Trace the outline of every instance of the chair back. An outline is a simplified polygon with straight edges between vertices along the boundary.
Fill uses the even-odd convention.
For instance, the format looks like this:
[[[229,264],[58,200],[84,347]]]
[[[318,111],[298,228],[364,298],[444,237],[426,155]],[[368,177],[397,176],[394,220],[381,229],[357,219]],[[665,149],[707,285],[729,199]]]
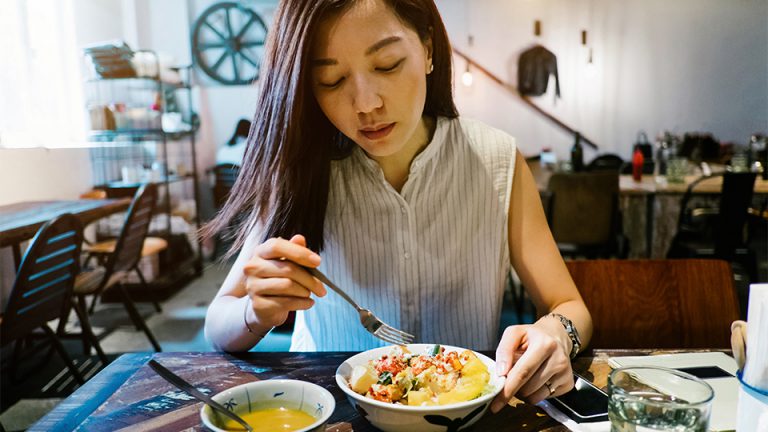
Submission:
[[[714,255],[718,258],[732,261],[736,248],[744,245],[744,229],[748,216],[748,210],[752,202],[756,173],[746,172],[742,173],[726,172],[705,176],[701,176],[689,184],[681,200],[677,230],[679,234],[692,225],[691,215],[696,213],[688,206],[699,183],[714,177],[723,177],[718,211],[714,223],[703,231],[704,236],[711,234],[710,238],[714,245]],[[674,255],[675,241],[670,247],[670,254]]]
[[[217,164],[212,170],[214,177],[213,196],[216,209],[221,209],[225,203],[228,196],[231,190],[234,185],[240,170],[240,166],[235,164]]]
[[[589,163],[586,168],[587,171],[612,171],[619,172],[625,163],[623,159],[619,155],[609,153],[597,156],[591,161]]]
[[[682,259],[677,260],[592,260],[568,261],[566,264],[592,316],[594,329],[590,347],[603,349],[668,348],[730,348],[730,324],[739,318],[739,308],[730,265],[722,260]]]
[[[23,258],[16,276],[2,320],[2,330],[0,334],[2,345],[24,336],[34,329],[54,319],[61,318],[64,312],[68,311],[75,279],[80,270],[80,254],[83,237],[81,222],[72,214],[64,214],[42,225],[33,239]]]
[[[148,233],[154,207],[157,197],[157,187],[152,184],[145,184],[138,189],[128,210],[123,227],[117,240],[114,253],[110,254],[106,266],[108,274],[104,276],[106,281],[115,272],[131,270],[140,260],[144,241]]]
[[[550,227],[556,242],[583,245],[597,245],[612,242],[616,231],[618,208],[619,178],[617,172],[598,172],[586,173],[555,173],[550,177],[548,189],[551,194],[549,209],[549,217]]]
[[[744,228],[747,221],[748,211],[751,205],[757,173],[749,172],[738,173],[726,172],[723,177],[723,182],[716,227],[714,234],[715,255],[719,258],[728,260],[732,259],[736,249],[744,245]]]

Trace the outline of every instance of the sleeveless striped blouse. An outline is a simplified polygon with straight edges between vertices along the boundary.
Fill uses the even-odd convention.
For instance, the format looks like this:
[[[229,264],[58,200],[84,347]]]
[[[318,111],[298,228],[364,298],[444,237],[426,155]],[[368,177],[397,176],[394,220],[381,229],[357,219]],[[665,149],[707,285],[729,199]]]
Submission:
[[[509,267],[507,220],[516,149],[514,139],[505,133],[476,121],[440,117],[437,121],[433,139],[412,162],[408,179],[399,194],[386,180],[380,167],[358,147],[345,159],[332,162],[329,199],[324,228],[325,246],[320,269],[363,307],[369,309],[387,323],[415,335],[417,343],[440,343],[480,350],[495,349],[503,292]],[[333,291],[328,290],[328,296],[318,299],[311,310],[298,312],[291,347],[291,351],[362,351],[387,344],[369,334],[360,324],[357,312]]]

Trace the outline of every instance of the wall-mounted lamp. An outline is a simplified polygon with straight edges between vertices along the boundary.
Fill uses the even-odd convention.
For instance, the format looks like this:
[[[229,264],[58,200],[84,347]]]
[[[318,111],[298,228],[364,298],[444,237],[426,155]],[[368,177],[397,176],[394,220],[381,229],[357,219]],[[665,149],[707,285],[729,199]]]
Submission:
[[[461,80],[463,84],[464,85],[468,87],[472,85],[473,83],[473,77],[472,73],[470,69],[470,63],[468,60],[466,63],[466,68],[462,75]]]
[[[467,58],[466,64],[466,68],[462,75],[461,80],[463,85],[468,87],[473,84],[473,77],[472,73],[470,69],[470,62]],[[471,48],[473,44],[473,36],[468,34],[468,47]]]

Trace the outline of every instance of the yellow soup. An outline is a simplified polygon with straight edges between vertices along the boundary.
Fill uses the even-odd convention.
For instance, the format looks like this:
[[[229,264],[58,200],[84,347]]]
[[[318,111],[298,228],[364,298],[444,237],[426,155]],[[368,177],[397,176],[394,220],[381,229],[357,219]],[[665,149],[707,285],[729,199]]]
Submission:
[[[317,421],[317,419],[303,411],[284,408],[279,408],[259,409],[249,413],[238,413],[245,421],[257,431],[262,432],[282,432],[295,431],[309,426]],[[243,430],[242,426],[233,420],[227,419],[223,429],[232,430]]]

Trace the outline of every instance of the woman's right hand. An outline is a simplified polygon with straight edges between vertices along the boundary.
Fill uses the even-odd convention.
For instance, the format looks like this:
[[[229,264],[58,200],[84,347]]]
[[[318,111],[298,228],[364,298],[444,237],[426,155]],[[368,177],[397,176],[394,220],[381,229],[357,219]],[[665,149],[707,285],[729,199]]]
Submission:
[[[311,293],[323,298],[327,292],[322,283],[307,272],[302,266],[313,268],[319,266],[321,260],[320,256],[307,248],[305,237],[296,234],[289,240],[278,238],[272,238],[257,246],[254,255],[244,266],[246,292],[252,301],[245,320],[250,324],[266,327],[272,327],[284,324],[290,311],[307,310],[315,304],[310,297]]]

